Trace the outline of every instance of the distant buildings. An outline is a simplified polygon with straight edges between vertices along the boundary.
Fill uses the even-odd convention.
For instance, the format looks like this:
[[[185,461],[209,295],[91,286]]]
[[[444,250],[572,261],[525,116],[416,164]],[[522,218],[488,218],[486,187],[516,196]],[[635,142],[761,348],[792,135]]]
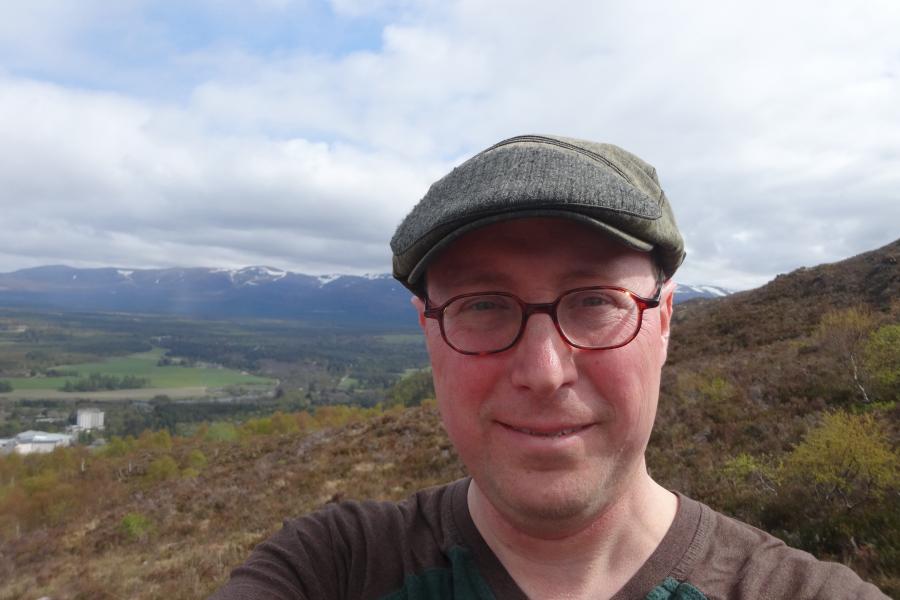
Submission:
[[[17,434],[14,438],[0,439],[0,453],[7,454],[14,452],[19,454],[46,453],[52,452],[55,448],[70,446],[74,437],[70,435],[30,430],[25,432]]]
[[[104,429],[104,412],[96,408],[81,408],[77,409],[76,428],[79,430]]]
[[[76,411],[76,424],[68,426],[66,434],[31,430],[20,433],[14,437],[0,439],[0,455],[15,453],[19,454],[48,453],[59,447],[66,447],[72,445],[81,432],[104,429],[104,412],[95,408],[83,408]],[[46,419],[51,422],[56,419]]]

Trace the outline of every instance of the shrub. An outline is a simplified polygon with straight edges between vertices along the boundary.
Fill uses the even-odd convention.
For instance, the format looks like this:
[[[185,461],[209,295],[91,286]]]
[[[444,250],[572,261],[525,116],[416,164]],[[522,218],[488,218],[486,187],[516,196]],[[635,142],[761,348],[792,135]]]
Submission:
[[[188,455],[188,466],[193,469],[200,471],[207,465],[207,459],[203,452],[197,449],[191,451]]]
[[[129,541],[145,540],[154,529],[151,521],[146,517],[139,513],[132,512],[125,515],[120,522],[119,529]]]
[[[745,453],[740,454],[727,460],[722,467],[722,474],[728,479],[734,482],[744,481],[754,475],[766,472],[765,466],[752,456]]]
[[[145,477],[152,482],[158,482],[177,477],[179,473],[178,465],[172,457],[167,455],[152,461],[149,466]]]

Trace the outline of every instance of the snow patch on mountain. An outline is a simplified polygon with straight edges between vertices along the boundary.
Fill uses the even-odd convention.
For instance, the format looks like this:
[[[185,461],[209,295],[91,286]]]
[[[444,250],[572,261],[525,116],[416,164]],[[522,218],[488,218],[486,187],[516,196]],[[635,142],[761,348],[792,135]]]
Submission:
[[[264,266],[250,266],[230,273],[231,280],[238,285],[250,285],[257,286],[261,284],[275,282],[285,277],[289,273],[286,271]]]
[[[342,277],[342,275],[338,274],[331,274],[327,275],[321,275],[316,277],[319,283],[320,287],[323,287],[328,284]]]
[[[724,297],[730,294],[721,288],[710,286],[697,286],[696,289],[704,291],[714,296]]]

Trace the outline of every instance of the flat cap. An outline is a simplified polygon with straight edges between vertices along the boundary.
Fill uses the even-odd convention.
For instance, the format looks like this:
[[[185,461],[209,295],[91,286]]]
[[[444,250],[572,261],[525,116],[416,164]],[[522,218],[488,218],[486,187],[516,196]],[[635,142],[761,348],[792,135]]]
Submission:
[[[525,135],[501,141],[464,162],[434,184],[398,227],[391,241],[394,277],[417,295],[424,295],[424,273],[431,260],[451,242],[467,232],[499,221],[530,217],[558,217],[576,220],[596,228],[612,238],[638,251],[650,252],[667,277],[671,277],[685,259],[684,244],[669,203],[659,184],[654,168],[636,156],[616,146],[557,136]]]

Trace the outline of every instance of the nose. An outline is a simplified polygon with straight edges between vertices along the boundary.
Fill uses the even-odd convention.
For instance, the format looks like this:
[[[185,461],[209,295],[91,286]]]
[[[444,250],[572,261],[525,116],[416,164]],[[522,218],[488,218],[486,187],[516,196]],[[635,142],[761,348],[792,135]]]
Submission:
[[[527,390],[541,397],[548,397],[558,389],[574,382],[577,377],[577,372],[574,360],[575,349],[562,338],[549,314],[532,314],[528,319],[521,337],[512,351],[512,367],[510,375],[513,385],[518,388]]]

